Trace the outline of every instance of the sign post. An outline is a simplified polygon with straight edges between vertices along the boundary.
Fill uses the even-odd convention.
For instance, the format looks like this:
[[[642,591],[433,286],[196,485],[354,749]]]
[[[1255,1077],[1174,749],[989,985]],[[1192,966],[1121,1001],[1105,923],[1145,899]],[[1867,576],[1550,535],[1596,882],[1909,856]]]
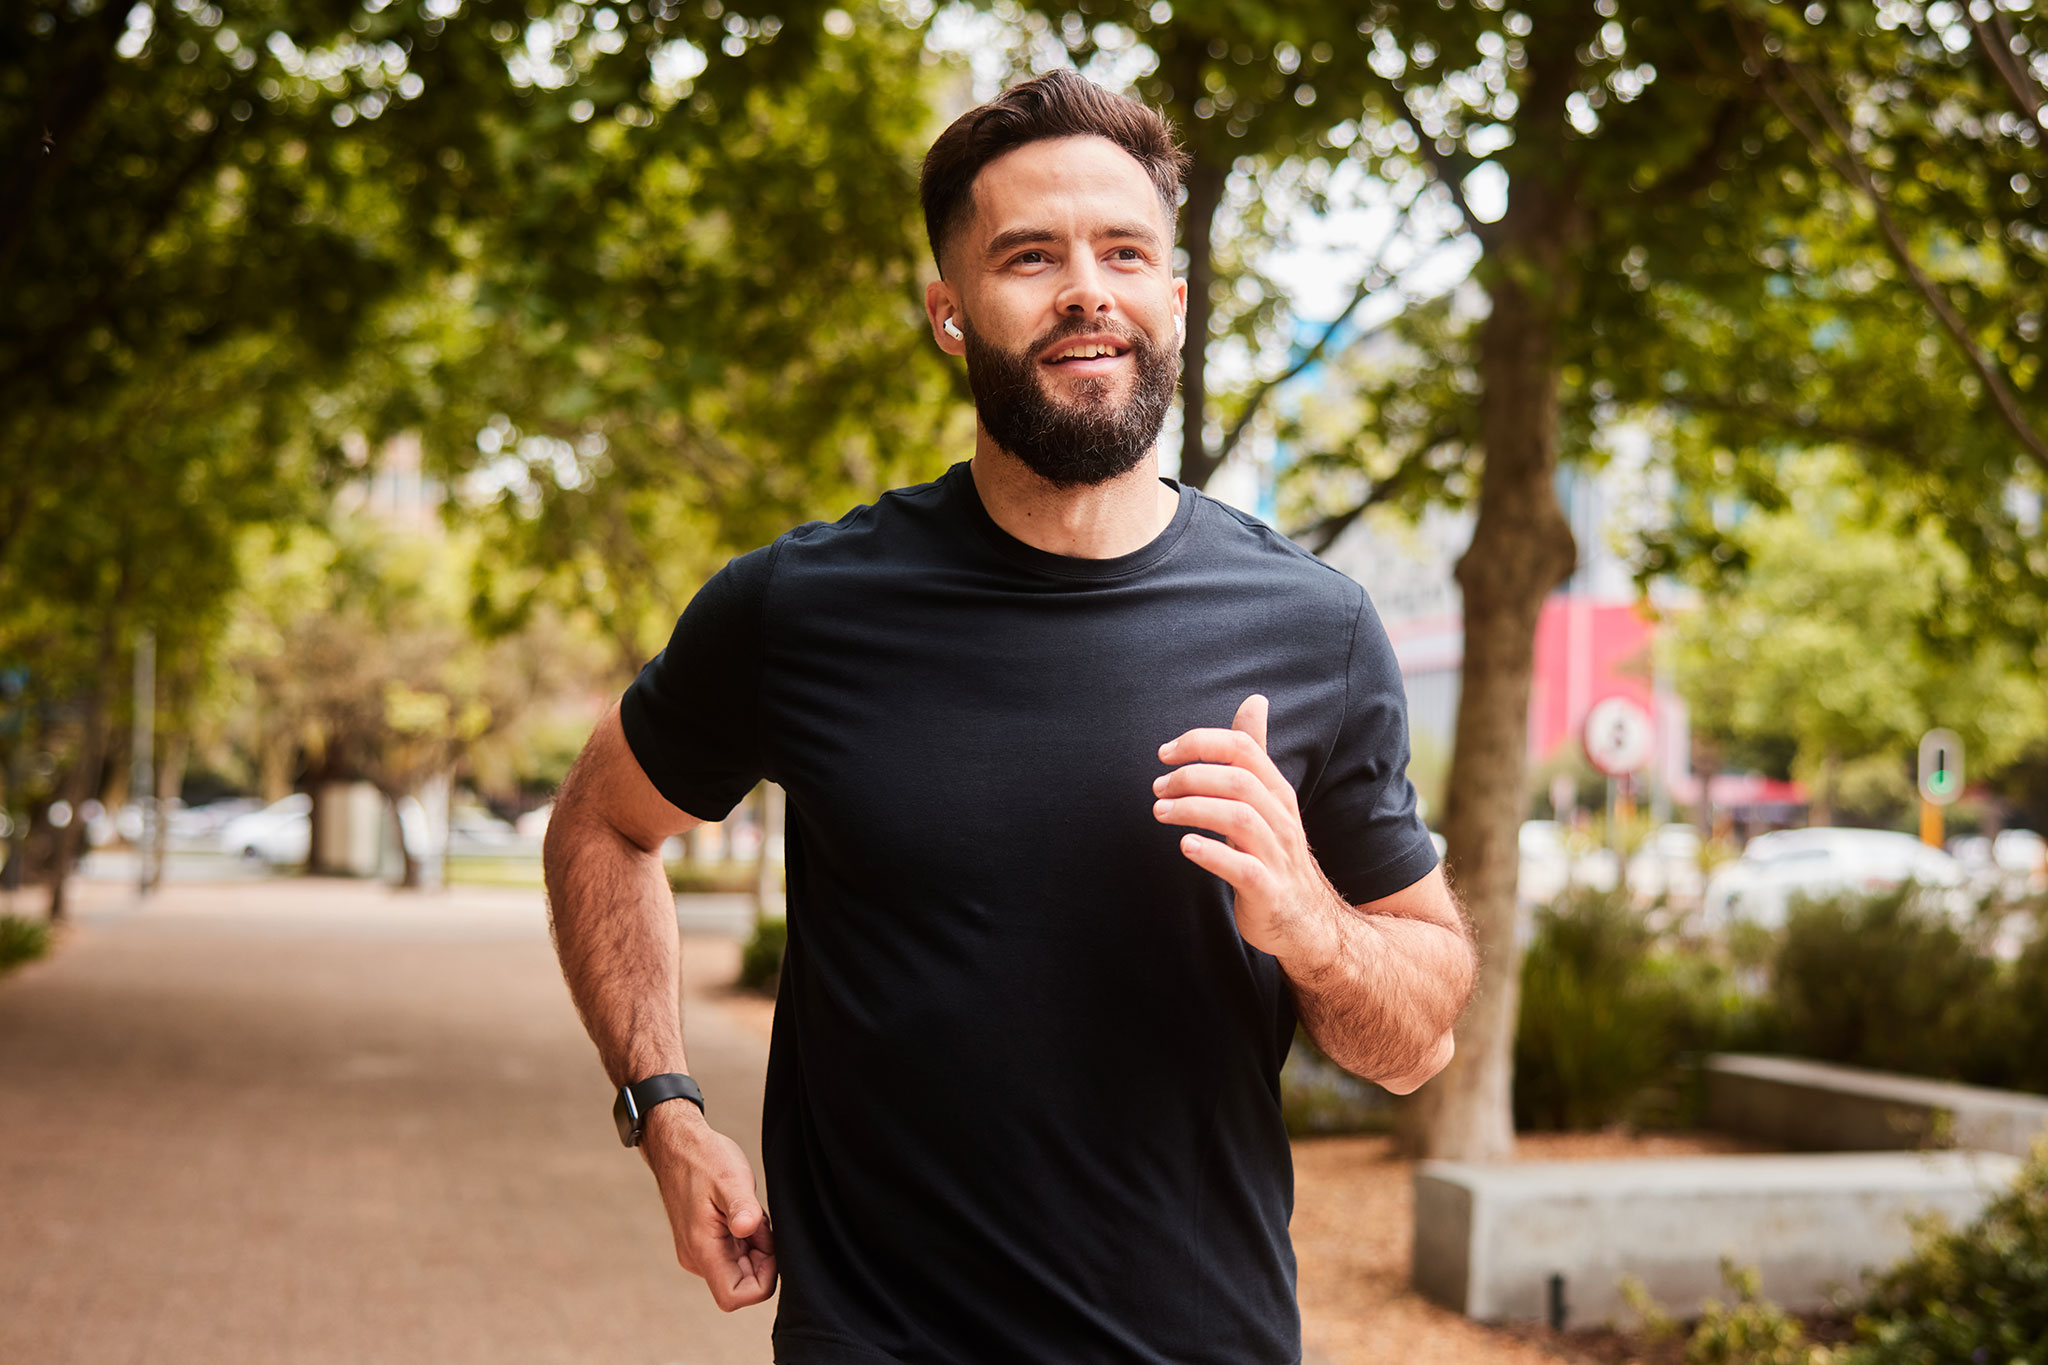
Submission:
[[[1921,819],[1921,838],[1924,843],[1937,848],[1942,847],[1944,832],[1944,807],[1954,802],[1964,789],[1963,743],[1955,731],[1935,727],[1922,736],[1918,752],[1918,786],[1922,798]]]
[[[1584,722],[1584,749],[1591,764],[1610,779],[1609,838],[1618,855],[1622,852],[1621,827],[1633,820],[1632,793],[1626,785],[1630,777],[1648,765],[1653,752],[1654,731],[1651,718],[1644,708],[1629,698],[1609,695],[1590,708]]]

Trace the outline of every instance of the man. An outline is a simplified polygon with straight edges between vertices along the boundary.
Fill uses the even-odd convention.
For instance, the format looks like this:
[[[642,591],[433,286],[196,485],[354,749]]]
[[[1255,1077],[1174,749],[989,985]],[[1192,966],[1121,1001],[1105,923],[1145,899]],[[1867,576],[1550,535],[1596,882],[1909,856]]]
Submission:
[[[766,1299],[781,1279],[774,1357],[785,1365],[1297,1361],[1301,1352],[1288,1224],[1293,1188],[1277,1078],[1298,1017],[1336,1061],[1401,1092],[1444,1066],[1475,959],[1407,783],[1404,697],[1387,641],[1361,589],[1255,521],[1158,476],[1155,441],[1176,382],[1186,287],[1170,270],[1180,153],[1153,111],[1060,72],[1015,87],[946,130],[925,160],[921,196],[940,277],[926,297],[935,342],[966,361],[980,424],[971,462],[732,561],[688,605],[670,642],[602,722],[562,788],[548,834],[546,869],[558,948],[572,992],[621,1096],[617,1114],[656,1174],[682,1262],[727,1310]],[[657,852],[664,838],[727,812],[764,776],[788,792],[789,942],[774,1023],[762,1141],[773,1233],[740,1148],[709,1125],[688,1081],[678,1015],[676,922]]]

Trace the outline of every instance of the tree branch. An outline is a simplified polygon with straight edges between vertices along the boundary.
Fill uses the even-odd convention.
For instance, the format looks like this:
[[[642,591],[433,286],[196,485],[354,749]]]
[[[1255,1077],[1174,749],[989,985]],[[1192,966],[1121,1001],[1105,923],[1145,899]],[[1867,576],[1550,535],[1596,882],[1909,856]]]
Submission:
[[[1463,180],[1477,164],[1470,159],[1443,152],[1436,147],[1433,139],[1424,136],[1419,120],[1408,104],[1404,93],[1393,81],[1380,75],[1368,65],[1367,70],[1385,98],[1415,130],[1420,148],[1437,181],[1447,192],[1468,231],[1485,242],[1491,238],[1493,225],[1480,220],[1472,209],[1463,191]]]
[[[1985,56],[2028,118],[2041,128],[2042,97],[2039,87],[2023,73],[2011,50],[2011,31],[2003,15],[1995,12],[1989,21],[1978,20],[1966,4],[1962,9]]]
[[[1800,65],[1790,60],[1766,58],[1746,24],[1737,24],[1736,32],[1760,74],[1760,83],[1770,101],[1809,144],[1816,155],[1868,201],[1889,252],[1986,389],[1997,413],[2043,470],[2048,470],[2048,445],[2030,423],[2001,371],[1970,335],[1967,326],[1936,282],[1921,267],[1890,209],[1889,202],[1855,152],[1850,132],[1833,102]],[[1840,145],[1839,152],[1813,123],[1795,111],[1770,73],[1773,66],[1788,72]]]
[[[1452,427],[1435,429],[1383,479],[1376,481],[1361,501],[1347,510],[1325,516],[1303,527],[1288,533],[1290,538],[1302,543],[1313,554],[1321,555],[1367,511],[1390,500],[1404,489],[1427,464],[1430,456],[1447,444],[1459,439],[1463,434]]]
[[[1408,225],[1419,190],[1403,207],[1372,261],[1361,276],[1350,299],[1340,313],[1325,326],[1315,343],[1279,374],[1259,384],[1225,434],[1215,453],[1215,464],[1220,466],[1231,454],[1268,398],[1278,389],[1323,358],[1337,333],[1367,299],[1393,282],[1382,266],[1387,252]]]

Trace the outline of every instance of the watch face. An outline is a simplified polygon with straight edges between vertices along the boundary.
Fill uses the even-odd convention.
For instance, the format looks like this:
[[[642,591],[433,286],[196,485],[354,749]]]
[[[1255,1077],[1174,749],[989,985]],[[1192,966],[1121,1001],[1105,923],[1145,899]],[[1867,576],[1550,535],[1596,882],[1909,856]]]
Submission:
[[[621,1086],[613,1107],[613,1114],[621,1142],[628,1147],[636,1146],[639,1135],[640,1115],[629,1088]]]

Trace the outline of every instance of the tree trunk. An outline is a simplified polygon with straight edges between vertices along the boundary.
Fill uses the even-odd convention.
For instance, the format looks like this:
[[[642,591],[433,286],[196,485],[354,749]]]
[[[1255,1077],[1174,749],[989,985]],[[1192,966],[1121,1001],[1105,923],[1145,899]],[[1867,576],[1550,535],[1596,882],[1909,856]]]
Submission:
[[[1198,489],[1204,488],[1220,464],[1207,446],[1205,424],[1206,390],[1206,349],[1212,313],[1210,293],[1214,277],[1212,255],[1214,218],[1223,196],[1228,167],[1198,158],[1190,167],[1186,182],[1185,224],[1183,238],[1188,257],[1186,331],[1181,382],[1183,424],[1179,482]]]
[[[1824,827],[1833,825],[1839,778],[1840,759],[1838,753],[1831,749],[1825,755],[1815,782],[1808,823],[1813,826]]]
[[[148,886],[153,891],[165,881],[168,849],[168,826],[174,803],[180,793],[191,747],[190,735],[182,730],[165,735],[163,760],[156,773],[155,817],[148,835],[151,845],[148,851]]]
[[[102,628],[94,671],[94,680],[87,700],[77,760],[61,786],[62,799],[69,803],[72,814],[67,826],[56,830],[51,859],[47,871],[49,892],[48,917],[53,924],[66,918],[68,877],[86,841],[86,822],[82,809],[84,802],[97,794],[102,785],[107,715],[113,700],[118,636],[117,615],[111,612]]]
[[[1513,1155],[1512,1061],[1519,1000],[1520,949],[1515,928],[1519,827],[1524,811],[1534,634],[1543,602],[1574,568],[1577,547],[1556,495],[1558,270],[1563,263],[1561,223],[1545,239],[1521,237],[1511,259],[1489,275],[1492,310],[1481,330],[1483,473],[1474,536],[1455,572],[1463,592],[1464,662],[1443,826],[1451,872],[1471,919],[1480,958],[1478,990],[1456,1030],[1456,1057],[1444,1073],[1419,1091],[1403,1117],[1404,1137],[1424,1156],[1464,1160],[1499,1160]]]

